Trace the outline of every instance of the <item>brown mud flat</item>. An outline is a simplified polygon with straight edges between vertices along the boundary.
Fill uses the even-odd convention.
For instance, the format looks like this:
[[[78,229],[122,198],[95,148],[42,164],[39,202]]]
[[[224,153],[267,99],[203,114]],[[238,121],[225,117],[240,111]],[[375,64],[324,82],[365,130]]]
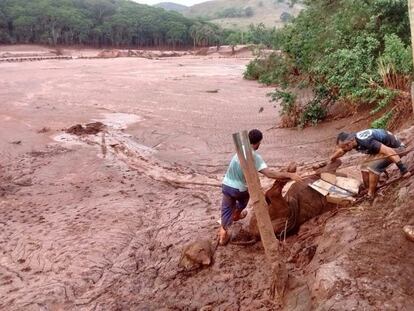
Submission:
[[[212,266],[188,272],[179,267],[182,249],[197,238],[215,239],[220,206],[220,182],[233,150],[231,133],[255,127],[264,130],[265,138],[260,151],[270,166],[281,167],[293,160],[299,162],[299,174],[332,152],[336,132],[349,128],[350,120],[341,120],[304,130],[272,129],[278,120],[278,108],[269,103],[265,95],[270,89],[240,78],[247,59],[184,56],[159,60],[136,58],[101,59],[0,64],[0,100],[2,128],[0,135],[1,168],[0,173],[0,310],[199,310],[362,310],[409,310],[414,308],[414,268],[413,243],[405,239],[401,230],[403,225],[414,222],[414,212],[410,195],[414,190],[414,179],[409,179],[389,187],[373,206],[363,205],[331,211],[304,224],[296,235],[286,238],[283,255],[287,258],[290,276],[283,308],[269,296],[270,277],[261,242],[249,246],[231,245],[216,248]],[[76,124],[87,124],[99,121],[106,125],[105,131],[94,134],[71,135],[62,131]],[[364,128],[365,124],[356,122],[352,129]],[[358,156],[345,158],[355,164]],[[271,181],[263,179],[263,184],[270,187]]]

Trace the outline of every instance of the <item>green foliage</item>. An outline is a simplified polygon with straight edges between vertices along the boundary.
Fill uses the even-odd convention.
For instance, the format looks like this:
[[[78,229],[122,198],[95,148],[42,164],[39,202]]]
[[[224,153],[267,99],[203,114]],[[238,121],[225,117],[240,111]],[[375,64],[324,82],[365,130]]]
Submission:
[[[367,96],[365,97],[366,101],[375,102],[377,103],[376,107],[371,111],[371,114],[374,114],[380,111],[385,108],[395,99],[398,94],[398,92],[397,91],[385,88],[380,87],[375,89],[374,89],[369,97]]]
[[[259,80],[260,82],[268,85],[273,84],[278,84],[282,86],[286,86],[292,70],[292,68],[288,61],[282,56],[276,53],[273,53],[264,59],[259,57],[252,61],[248,64],[244,73],[244,78],[251,80]]]
[[[379,42],[375,38],[368,36],[362,36],[355,38],[353,47],[347,48],[339,49],[318,61],[317,65],[312,70],[316,75],[318,80],[322,82],[329,88],[334,89],[338,89],[338,95],[343,98],[354,98],[357,93],[368,86],[367,81],[368,77],[373,76],[376,72],[375,52],[379,46]]]
[[[315,99],[314,99],[306,105],[301,115],[300,122],[300,126],[304,126],[311,122],[312,126],[317,124],[325,118],[327,113],[325,108],[324,108],[319,100]]]
[[[291,92],[275,89],[274,91],[267,94],[267,96],[271,97],[270,101],[275,102],[279,101],[280,99],[280,102],[282,109],[280,113],[282,115],[286,115],[288,116],[292,114],[295,108],[296,104],[296,100],[297,96]]]
[[[261,60],[258,67],[257,60],[252,61],[254,65],[247,68],[262,82],[269,83],[269,81],[279,83],[284,81],[290,84],[296,84],[298,80],[308,79],[309,83],[315,90],[323,86],[326,96],[355,104],[368,103],[375,105],[374,112],[380,111],[395,99],[395,93],[388,88],[403,89],[411,77],[413,67],[410,46],[410,33],[407,4],[407,0],[336,0],[332,1],[320,0],[305,0],[306,9],[284,27],[282,31],[277,33],[280,46],[285,56],[281,59],[287,64],[278,63],[277,66],[291,68],[287,71],[290,76],[275,74],[275,68],[271,66],[266,66],[266,60]],[[305,109],[304,115],[306,120],[318,120],[324,116],[322,106],[311,102]],[[300,75],[303,79],[294,79],[293,75]]]
[[[296,100],[298,96],[292,92],[276,89],[266,95],[271,97],[270,102],[280,102],[281,109],[280,114],[283,118],[285,125],[292,126],[298,126],[303,127],[309,124],[315,125],[321,121],[325,118],[327,113],[325,108],[322,104],[323,96],[317,94],[315,98],[303,107],[299,106]]]
[[[115,46],[137,46],[141,47],[154,46],[167,46],[174,47],[179,46],[216,44],[221,41],[221,28],[202,21],[189,19],[176,12],[168,12],[162,9],[138,4],[128,0],[0,0],[0,43],[12,42],[17,43],[68,44],[79,44]]]
[[[260,23],[256,25],[251,24],[246,35],[247,42],[254,44],[262,44],[269,48],[278,49],[280,46],[283,39],[280,31],[275,28],[266,28],[263,23]]]
[[[219,18],[228,18],[247,17],[251,17],[254,15],[254,11],[252,7],[248,6],[243,8],[232,7],[226,8],[223,10],[217,13],[216,17]]]
[[[379,61],[382,62],[382,66],[392,68],[392,71],[399,74],[410,74],[413,66],[411,50],[410,46],[406,46],[398,36],[392,33],[384,36],[384,49],[380,56]]]
[[[371,123],[371,127],[374,128],[387,129],[389,121],[390,121],[393,115],[392,111],[387,112],[389,113],[384,114],[381,118],[377,119]]]
[[[264,60],[257,58],[252,61],[246,66],[246,69],[243,74],[244,78],[250,80],[259,80],[259,79],[263,74],[267,72],[267,71]]]

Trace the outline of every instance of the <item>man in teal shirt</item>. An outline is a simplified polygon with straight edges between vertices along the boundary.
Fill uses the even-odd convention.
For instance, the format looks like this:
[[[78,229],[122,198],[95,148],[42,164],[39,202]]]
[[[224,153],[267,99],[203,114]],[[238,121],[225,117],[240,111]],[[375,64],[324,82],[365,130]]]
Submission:
[[[233,222],[246,217],[247,213],[245,210],[249,200],[249,195],[245,178],[238,159],[237,154],[235,154],[232,158],[229,166],[223,180],[222,189],[223,197],[221,211],[221,227],[219,233],[219,245],[225,245],[229,239],[228,229]],[[277,172],[268,168],[267,164],[257,152],[263,138],[262,132],[257,129],[254,129],[249,132],[249,140],[252,147],[255,164],[257,170],[268,178],[277,179],[292,179],[297,181],[301,181],[301,177],[294,173],[282,172]]]

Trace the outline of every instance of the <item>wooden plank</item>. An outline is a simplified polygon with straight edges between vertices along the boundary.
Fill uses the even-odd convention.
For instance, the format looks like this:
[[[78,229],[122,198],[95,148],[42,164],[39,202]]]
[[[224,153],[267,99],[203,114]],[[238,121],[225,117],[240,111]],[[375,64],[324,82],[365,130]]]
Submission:
[[[329,190],[332,185],[322,180],[318,180],[309,185],[309,187],[310,187],[318,192],[324,196],[328,195],[329,191]]]
[[[272,279],[271,293],[273,297],[276,291],[281,300],[283,297],[288,278],[288,274],[285,261],[282,256],[278,256],[279,242],[276,238],[270,218],[266,201],[260,184],[260,180],[256,169],[252,150],[246,130],[242,132],[233,134],[233,139],[241,168],[245,177],[254,211],[257,221],[259,231],[266,256],[272,268]]]
[[[321,179],[329,183],[338,187],[339,188],[349,192],[351,196],[352,195],[355,195],[359,193],[359,189],[360,183],[358,180],[351,178],[339,176],[334,175],[336,174],[328,173],[322,173],[321,175]]]
[[[349,191],[354,195],[356,195],[359,193],[360,181],[357,180],[352,178],[338,176],[336,185],[341,188],[345,189]]]
[[[335,174],[324,172],[325,173],[321,173],[321,179],[331,184],[336,185],[336,180],[337,182],[336,176]]]
[[[352,197],[357,194],[359,189],[359,181],[355,180],[356,179],[342,177],[331,174],[326,175],[322,174],[320,179],[316,181],[309,185],[312,188],[320,193],[326,197],[327,202],[337,204],[346,205],[356,200]]]
[[[410,24],[411,39],[412,45],[411,43],[412,55],[412,59],[414,62],[414,0],[408,0],[408,12]],[[414,113],[414,82],[412,82],[411,85],[411,94],[412,106],[413,110],[412,113]]]
[[[414,115],[414,82],[412,82],[411,85],[411,92],[412,108],[412,112]],[[413,48],[414,50],[414,47]]]

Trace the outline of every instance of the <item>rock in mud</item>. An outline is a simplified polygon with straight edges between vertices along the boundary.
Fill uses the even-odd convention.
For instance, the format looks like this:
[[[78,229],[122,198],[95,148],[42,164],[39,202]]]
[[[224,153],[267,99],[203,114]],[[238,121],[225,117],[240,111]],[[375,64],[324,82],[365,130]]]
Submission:
[[[191,243],[184,248],[180,259],[179,266],[187,271],[198,269],[207,266],[211,265],[213,261],[214,251],[215,253],[216,246],[212,244],[210,240],[206,239],[201,239]]]
[[[94,123],[89,123],[84,126],[80,125],[82,124],[77,124],[67,129],[66,130],[66,134],[67,133],[79,136],[86,135],[93,135],[97,134],[105,129],[106,126],[101,122],[92,122]]]
[[[403,227],[403,232],[404,232],[407,239],[409,239],[409,240],[414,242],[414,226],[412,225],[407,225]]]

